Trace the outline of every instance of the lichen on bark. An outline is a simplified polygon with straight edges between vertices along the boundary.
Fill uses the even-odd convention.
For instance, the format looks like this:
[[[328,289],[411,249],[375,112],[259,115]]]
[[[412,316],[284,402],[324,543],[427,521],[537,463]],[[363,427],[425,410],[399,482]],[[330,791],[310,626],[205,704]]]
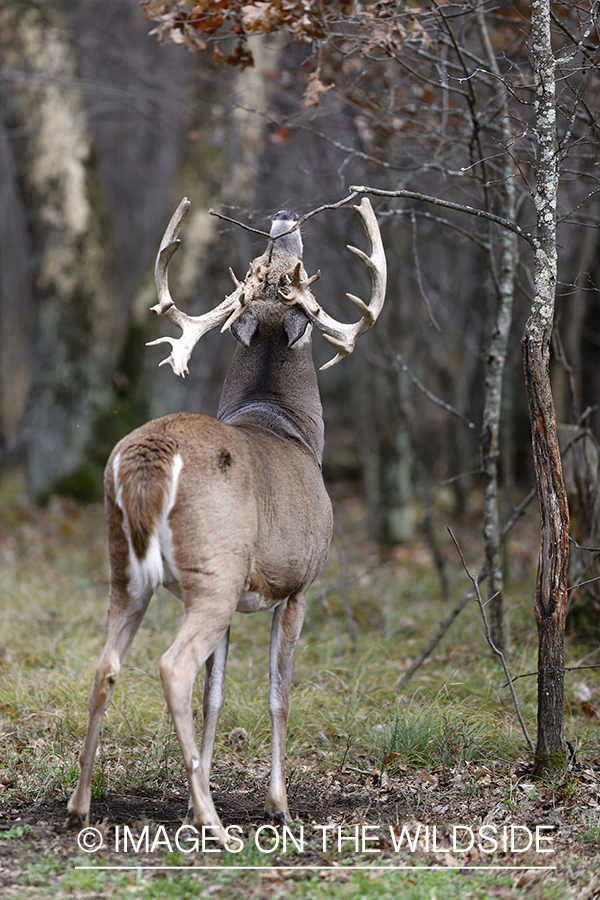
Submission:
[[[531,6],[532,58],[536,86],[535,119],[537,160],[535,204],[537,219],[534,273],[535,295],[523,338],[523,357],[532,435],[532,457],[539,506],[541,538],[534,606],[539,639],[538,662],[538,730],[534,772],[543,777],[565,769],[566,759],[563,725],[564,686],[564,631],[567,600],[569,511],[563,476],[549,366],[557,272],[556,205],[559,175],[555,125],[555,61],[552,49],[549,0],[538,0]]]

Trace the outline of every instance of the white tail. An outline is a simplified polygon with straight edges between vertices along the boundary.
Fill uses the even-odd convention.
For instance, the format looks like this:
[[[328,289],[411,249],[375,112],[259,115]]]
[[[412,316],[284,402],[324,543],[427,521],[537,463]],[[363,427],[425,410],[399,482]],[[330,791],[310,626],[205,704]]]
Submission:
[[[299,233],[278,237],[297,217],[285,211],[275,216],[269,250],[251,263],[247,276],[217,308],[204,316],[190,317],[176,309],[168,290],[167,265],[179,243],[177,236],[190,202],[182,200],[163,237],[156,264],[158,304],[152,309],[182,327],[181,339],[161,338],[173,346],[169,361],[175,372],[184,376],[195,342],[217,324],[230,328],[238,343],[224,385],[217,418],[184,412],[149,422],[122,440],[112,452],[105,471],[105,499],[111,572],[107,640],[96,670],[89,703],[89,723],[80,759],[80,778],[68,805],[68,825],[77,827],[89,821],[92,769],[104,713],[114,689],[121,662],[141,622],[155,588],[162,583],[184,602],[185,617],[177,638],[160,660],[161,682],[183,754],[190,787],[190,818],[197,827],[210,825],[221,844],[227,839],[209,792],[209,778],[217,723],[224,704],[224,676],[233,612],[273,609],[269,658],[272,765],[265,812],[277,821],[289,815],[284,776],[285,744],[294,653],[304,618],[306,591],[320,571],[329,549],[332,527],[331,505],[321,477],[324,423],[310,344],[311,322],[319,327],[339,349],[338,358],[352,351],[355,339],[374,323],[384,301],[385,263],[377,222],[367,199],[357,209],[371,241],[371,257],[354,250],[373,272],[373,298],[368,307],[351,297],[364,316],[355,327],[337,324],[316,304],[299,257],[303,249]],[[191,703],[194,681],[202,664],[206,665],[201,749],[197,746]]]

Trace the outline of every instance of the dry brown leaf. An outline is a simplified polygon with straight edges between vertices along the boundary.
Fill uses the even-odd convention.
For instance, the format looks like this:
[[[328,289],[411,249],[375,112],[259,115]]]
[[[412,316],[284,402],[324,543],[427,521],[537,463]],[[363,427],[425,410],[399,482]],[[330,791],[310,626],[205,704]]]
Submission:
[[[272,25],[271,4],[270,0],[257,0],[259,1],[242,7],[242,20],[245,31],[256,32],[261,31],[265,33],[269,31]]]
[[[333,86],[332,84],[326,85],[321,81],[319,66],[315,71],[309,75],[308,83],[306,88],[302,97],[302,105],[305,107],[318,106],[322,98]]]

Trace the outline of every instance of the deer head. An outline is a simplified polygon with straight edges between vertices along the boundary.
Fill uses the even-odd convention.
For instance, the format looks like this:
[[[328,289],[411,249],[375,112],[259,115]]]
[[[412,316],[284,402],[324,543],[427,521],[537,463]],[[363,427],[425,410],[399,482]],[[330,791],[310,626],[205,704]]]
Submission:
[[[387,269],[385,255],[377,221],[368,197],[363,197],[360,205],[354,207],[364,225],[370,244],[370,255],[355,247],[348,245],[348,249],[370,269],[372,280],[371,298],[368,304],[349,292],[346,297],[359,309],[362,318],[355,324],[346,324],[339,322],[325,312],[310,290],[312,284],[320,278],[320,271],[308,278],[299,258],[293,263],[276,259],[280,255],[293,260],[286,244],[285,249],[277,250],[282,241],[277,215],[273,221],[272,235],[274,239],[265,254],[253,261],[243,282],[229,269],[236,288],[218,306],[203,315],[192,317],[179,310],[175,305],[169,292],[167,270],[170,261],[180,244],[179,231],[191,205],[187,197],[182,200],[170,221],[162,240],[155,264],[155,277],[158,303],[150,309],[157,315],[165,315],[168,320],[182,329],[180,338],[162,337],[150,342],[150,346],[165,343],[171,344],[171,354],[159,365],[170,364],[176,374],[185,377],[192,351],[202,336],[215,327],[221,326],[221,332],[227,331],[253,301],[264,296],[267,277],[276,269],[282,280],[277,295],[281,303],[301,309],[309,320],[337,350],[336,356],[321,368],[329,368],[353,351],[357,339],[372,327],[380,313],[385,299]],[[303,250],[299,235],[297,243],[290,246]]]

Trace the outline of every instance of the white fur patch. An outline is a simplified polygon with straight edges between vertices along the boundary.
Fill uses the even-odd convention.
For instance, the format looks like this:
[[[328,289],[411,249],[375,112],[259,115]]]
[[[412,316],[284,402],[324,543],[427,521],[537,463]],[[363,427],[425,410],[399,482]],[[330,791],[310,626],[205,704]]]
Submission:
[[[313,328],[312,323],[309,322],[305,331],[301,338],[298,339],[293,345],[291,349],[296,350],[302,348],[311,343],[311,337]]]
[[[278,663],[281,635],[280,623],[282,614],[287,604],[287,598],[274,611],[270,644],[269,649],[269,669],[270,673],[269,690],[269,708],[272,715],[281,712],[283,708],[281,696],[281,675],[279,669]]]
[[[122,497],[122,487],[119,482],[120,454],[117,454],[113,462],[113,475],[116,487],[116,501],[123,514],[123,527],[128,543],[128,562],[129,592],[135,599],[141,599],[165,582],[179,579],[178,569],[175,563],[172,536],[168,521],[169,514],[175,503],[178,480],[184,463],[179,453],[175,456],[166,498],[155,528],[151,536],[145,557],[140,561],[133,549],[127,512]]]
[[[243,592],[239,599],[236,607],[236,611],[244,613],[251,613],[271,609],[282,601],[276,600],[267,600],[258,593],[248,592]]]
[[[160,550],[167,564],[171,578],[174,576],[176,580],[179,580],[179,572],[174,557],[174,550],[171,531],[168,520],[169,515],[175,503],[178,482],[183,466],[183,460],[179,453],[173,458],[173,466],[167,501],[162,511],[158,524],[158,541],[160,546]]]
[[[208,706],[209,710],[213,710],[220,711],[224,695],[224,679],[227,659],[228,645],[228,635],[226,633],[216,646],[214,653],[213,665],[209,682],[208,699]]]

